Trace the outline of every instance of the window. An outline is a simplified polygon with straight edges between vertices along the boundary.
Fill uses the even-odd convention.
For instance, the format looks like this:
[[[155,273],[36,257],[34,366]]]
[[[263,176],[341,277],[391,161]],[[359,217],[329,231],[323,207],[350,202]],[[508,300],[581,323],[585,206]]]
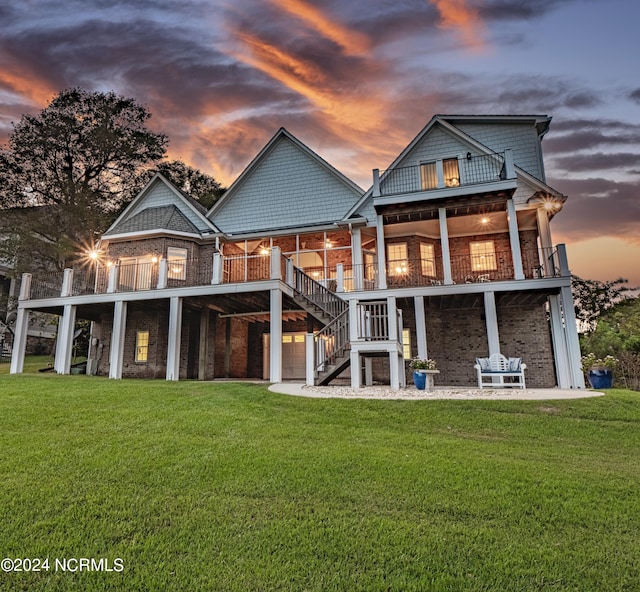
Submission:
[[[420,172],[421,188],[424,190],[435,189],[439,187],[456,187],[460,185],[460,175],[457,157],[434,162],[420,164]],[[442,178],[439,178],[438,164],[442,164]]]
[[[405,360],[411,359],[411,351],[410,330],[408,329],[403,329],[402,333],[403,351],[403,356]]]
[[[420,243],[420,247],[421,269],[422,275],[426,276],[435,277],[435,267],[434,246],[431,244]]]
[[[186,265],[188,253],[187,248],[181,248],[169,247],[167,251],[168,271],[168,279],[179,280],[186,280]]]
[[[421,186],[423,190],[434,189],[438,187],[437,177],[436,162],[421,164],[420,168],[421,180]]]
[[[126,257],[119,260],[119,283],[118,287],[119,291],[147,290],[151,288],[153,267],[152,259],[148,257],[144,258]]]
[[[458,165],[458,161],[456,157],[452,159],[447,159],[443,160],[444,187],[455,187],[460,185],[460,179]]]
[[[497,267],[494,241],[485,241],[481,242],[474,242],[470,243],[470,251],[472,267],[472,271],[481,271],[496,270]]]
[[[137,331],[136,338],[136,345],[135,362],[148,362],[149,331]]]
[[[389,275],[401,275],[406,274],[408,270],[407,251],[407,243],[399,243],[397,244],[389,244],[387,248]]]

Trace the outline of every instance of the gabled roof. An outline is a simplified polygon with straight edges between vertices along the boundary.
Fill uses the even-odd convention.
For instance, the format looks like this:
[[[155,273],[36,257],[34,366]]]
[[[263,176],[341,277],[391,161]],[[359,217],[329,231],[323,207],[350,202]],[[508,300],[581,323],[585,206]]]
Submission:
[[[129,233],[136,233],[157,230],[173,231],[182,233],[199,234],[198,230],[178,209],[175,205],[164,206],[144,209],[109,229],[105,236]]]
[[[219,232],[204,214],[205,210],[202,206],[174,186],[161,174],[157,173],[127,207],[103,235],[106,238],[126,234],[147,233],[155,230],[159,231],[185,233],[199,235],[211,235]]]
[[[208,216],[222,232],[230,234],[250,234],[274,232],[278,230],[326,226],[340,221],[349,209],[359,200],[363,190],[283,128],[281,128],[246,168],[220,200],[209,211]]]
[[[439,126],[471,149],[479,153],[488,155],[493,154],[493,150],[454,125],[454,123],[494,123],[498,124],[507,123],[529,123],[535,126],[540,139],[548,130],[551,118],[545,115],[439,115],[433,116],[416,136],[402,151],[386,169],[388,171],[402,165],[403,161],[422,141],[435,127]],[[562,195],[520,167],[515,164],[516,174],[541,190],[558,196]],[[359,201],[346,215],[345,219],[351,218],[363,213],[368,206],[372,206],[371,197],[374,187],[370,187]],[[385,177],[383,172],[381,180]]]

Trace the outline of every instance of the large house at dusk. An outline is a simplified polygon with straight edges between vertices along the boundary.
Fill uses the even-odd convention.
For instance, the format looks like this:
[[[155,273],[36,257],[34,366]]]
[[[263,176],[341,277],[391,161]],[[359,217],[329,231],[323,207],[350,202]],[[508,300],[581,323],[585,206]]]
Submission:
[[[365,192],[283,128],[278,131],[209,212],[158,174],[103,235],[98,258],[82,269],[22,277],[11,372],[22,372],[28,315],[34,310],[60,315],[55,370],[69,374],[75,320],[93,320],[88,372],[115,378],[127,377],[179,379],[260,378],[277,383],[291,378],[321,385],[349,377],[353,387],[377,381],[402,386],[410,357],[431,357],[438,363],[440,385],[476,386],[475,359],[499,352],[525,361],[528,387],[584,388],[565,246],[553,244],[549,223],[567,198],[546,184],[541,142],[551,123],[548,116],[434,116],[385,171],[374,169],[372,187]]]

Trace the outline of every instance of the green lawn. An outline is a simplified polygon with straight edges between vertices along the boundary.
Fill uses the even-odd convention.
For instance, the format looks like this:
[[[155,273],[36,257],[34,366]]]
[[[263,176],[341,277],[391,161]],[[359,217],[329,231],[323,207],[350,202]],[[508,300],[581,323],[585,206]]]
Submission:
[[[596,399],[538,402],[488,401],[379,401],[302,399],[273,394],[259,385],[125,380],[38,374],[0,377],[0,558],[50,558],[50,570],[36,573],[0,573],[0,590],[222,590],[396,591],[461,590],[506,591],[550,590],[603,591],[639,590],[640,575],[640,392],[614,391]],[[125,565],[122,572],[54,571],[54,558],[105,558],[112,568],[117,557]]]

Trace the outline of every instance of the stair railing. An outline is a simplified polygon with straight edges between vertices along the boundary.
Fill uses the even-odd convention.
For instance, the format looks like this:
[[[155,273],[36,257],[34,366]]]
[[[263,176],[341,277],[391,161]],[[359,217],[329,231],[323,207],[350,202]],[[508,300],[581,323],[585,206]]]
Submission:
[[[293,271],[293,288],[295,292],[301,296],[307,301],[321,310],[327,315],[333,319],[341,315],[348,309],[348,305],[345,301],[323,285],[306,274],[298,268],[294,266]]]
[[[349,334],[349,310],[347,308],[327,325],[313,335],[314,343],[314,352],[315,356],[314,367],[316,373],[324,371],[329,366],[335,365],[345,354],[350,347]]]

